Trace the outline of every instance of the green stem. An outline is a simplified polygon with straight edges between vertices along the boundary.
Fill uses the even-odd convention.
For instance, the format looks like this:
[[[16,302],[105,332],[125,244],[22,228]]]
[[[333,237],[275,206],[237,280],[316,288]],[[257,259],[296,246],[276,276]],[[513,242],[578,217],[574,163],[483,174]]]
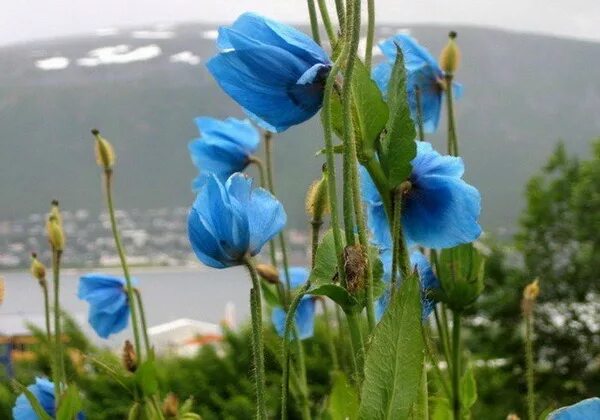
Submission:
[[[356,382],[360,384],[362,381],[364,373],[363,369],[364,369],[365,354],[364,343],[360,326],[360,319],[356,314],[350,313],[346,313],[346,316],[350,333],[353,360],[353,364]]]
[[[249,272],[252,282],[252,288],[250,292],[250,299],[252,326],[252,341],[254,365],[255,370],[256,404],[257,409],[256,418],[260,420],[264,420],[267,418],[265,400],[265,379],[263,335],[262,324],[262,307],[260,281],[253,262],[248,256],[244,261]]]
[[[421,92],[419,86],[415,86],[415,95],[417,115],[417,124],[419,139],[421,141],[425,141],[424,126],[422,108],[422,101]]]
[[[335,0],[336,9],[340,31],[341,31],[343,34],[346,23],[345,22],[345,9],[344,0]]]
[[[428,399],[428,381],[426,365],[426,360],[427,359],[423,358],[423,362],[421,384],[421,388],[418,396],[416,412],[417,412],[417,418],[425,420],[429,420]]]
[[[334,339],[332,331],[327,303],[324,299],[320,299],[321,304],[323,312],[323,316],[325,323],[325,330],[327,343],[328,347],[332,360],[332,365],[334,370],[339,370],[339,363],[335,346]]]
[[[298,337],[297,330],[293,341],[295,342],[296,346],[297,356],[298,360],[298,368],[300,376],[301,388],[300,392],[301,394],[300,403],[302,412],[302,416],[303,420],[311,420],[308,391],[307,377],[305,363],[304,350],[302,342]]]
[[[364,165],[380,194],[388,220],[391,222],[393,215],[393,210],[392,195],[390,192],[387,179],[378,161],[373,157],[367,161]]]
[[[325,0],[318,0],[318,4],[320,11],[321,17],[327,33],[329,39],[332,46],[335,46],[337,39],[335,31],[333,28],[327,6]]]
[[[61,313],[60,298],[60,263],[62,251],[52,248],[52,255],[53,282],[54,290],[54,323],[55,335],[54,339],[55,351],[55,372],[53,372],[53,378],[55,385],[55,395],[56,401],[59,401],[63,386],[66,380],[64,361],[64,354],[62,338]]]
[[[533,339],[533,318],[531,314],[525,314],[525,341],[526,363],[527,387],[527,400],[528,416],[530,420],[535,420],[535,399],[534,376],[534,362]]]
[[[261,185],[261,187],[270,190],[267,179],[265,168],[263,162],[258,157],[252,156],[249,160],[249,164],[254,164],[258,169]],[[277,268],[276,249],[275,241],[272,238],[269,242],[269,250],[271,265]]]
[[[402,192],[402,187],[397,188],[394,194],[394,204],[392,222],[393,228],[392,232],[393,236],[393,248],[392,263],[394,271],[392,273],[392,295],[394,294],[397,288],[397,275],[395,266],[398,266],[402,279],[407,279],[411,272],[410,261],[408,253],[408,248],[405,241],[401,220],[403,191]]]
[[[138,320],[137,317],[137,309],[135,304],[133,288],[128,266],[117,225],[112,195],[112,170],[105,170],[105,185],[107,204],[110,220],[112,232],[115,241],[115,245],[118,253],[126,282],[126,290],[130,307],[131,321],[134,335],[135,349],[138,356],[138,362],[142,361]]]
[[[295,314],[298,306],[302,298],[310,287],[310,283],[308,281],[299,291],[294,298],[289,307],[286,316],[283,339],[283,345],[282,356],[283,362],[281,404],[281,415],[282,420],[287,419],[288,413],[287,405],[289,392],[289,377],[290,339],[290,334],[295,325]]]
[[[318,25],[317,16],[314,0],[307,0],[307,3],[310,21],[311,29],[311,33],[314,40],[319,46],[321,43]]]
[[[448,385],[446,377],[443,374],[439,366],[439,360],[433,347],[430,331],[424,324],[422,327],[422,333],[425,346],[426,353],[431,363],[433,368],[437,375],[440,383],[445,394],[448,399],[451,398],[451,394],[449,385]]]
[[[453,358],[452,381],[453,393],[453,402],[452,406],[455,420],[461,420],[461,410],[460,391],[459,387],[460,383],[461,365],[461,350],[460,339],[461,317],[460,313],[456,311],[453,311],[453,348],[452,352]]]
[[[445,333],[445,329],[440,318],[438,310],[436,305],[434,308],[434,313],[436,324],[436,328],[439,335],[439,339],[442,344],[442,349],[446,363],[448,371],[451,375],[451,362],[450,355],[449,340]]]
[[[372,59],[372,52],[374,39],[375,25],[375,0],[368,0],[367,3],[368,14],[367,33],[366,43],[365,62],[367,69],[370,73],[371,69]]]
[[[446,89],[445,89],[448,118],[448,154],[455,156],[459,156],[458,144],[454,111],[453,100],[453,92],[452,88],[453,76],[452,74],[446,74],[445,77]]]
[[[140,290],[134,287],[134,291],[137,301],[137,307],[139,310],[142,330],[144,341],[146,353],[149,355],[151,352],[151,348],[150,341],[148,335],[148,330],[143,303]]]
[[[323,223],[320,219],[313,219],[311,222],[311,267],[314,268],[315,263],[316,259],[316,255],[319,243],[319,237],[320,229]]]
[[[43,292],[44,301],[45,321],[46,331],[49,345],[51,345],[52,341],[51,321],[50,318],[50,310],[49,295],[47,283],[44,278],[40,284],[42,288]]]

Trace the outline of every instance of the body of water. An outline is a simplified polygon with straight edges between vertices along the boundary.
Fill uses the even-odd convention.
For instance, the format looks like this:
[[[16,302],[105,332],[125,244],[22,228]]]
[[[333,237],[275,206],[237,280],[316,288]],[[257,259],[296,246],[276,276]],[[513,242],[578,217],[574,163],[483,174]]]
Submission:
[[[238,325],[246,320],[249,314],[249,293],[251,282],[245,269],[241,267],[221,270],[216,270],[203,267],[171,269],[132,269],[132,275],[139,280],[138,287],[142,292],[149,327],[182,318],[186,318],[215,323],[220,323],[224,319],[226,306],[229,302],[234,305]],[[8,335],[26,333],[26,323],[30,322],[43,328],[44,318],[43,295],[37,281],[27,272],[3,273],[6,282],[5,301],[0,306],[0,334]],[[61,306],[78,321],[85,332],[96,344],[114,347],[120,346],[125,339],[132,337],[129,328],[107,340],[99,339],[87,323],[88,303],[77,298],[78,278],[89,271],[65,270],[61,277]],[[120,275],[118,270],[103,270],[103,272]]]

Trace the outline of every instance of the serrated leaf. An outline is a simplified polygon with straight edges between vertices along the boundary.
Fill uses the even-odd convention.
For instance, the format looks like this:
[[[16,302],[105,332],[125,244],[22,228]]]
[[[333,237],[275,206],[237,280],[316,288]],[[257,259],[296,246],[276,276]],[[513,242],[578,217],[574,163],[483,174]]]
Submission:
[[[421,316],[420,287],[418,278],[413,275],[403,281],[399,289],[393,295],[388,309],[374,331],[370,346],[367,353],[365,367],[365,378],[362,386],[359,419],[407,419],[411,408],[417,401],[422,375],[424,360],[424,344],[421,332]]]
[[[29,389],[18,382],[13,380],[13,386],[18,392],[23,393],[29,402],[33,410],[40,420],[52,420],[51,416],[47,414],[35,396]]]
[[[460,383],[460,397],[461,403],[464,408],[468,410],[474,405],[477,400],[477,388],[475,379],[472,368],[473,367],[469,366],[462,376]]]
[[[139,366],[135,373],[136,379],[137,384],[142,391],[143,395],[147,396],[151,396],[157,393],[159,387],[156,368],[153,359],[148,359]]]
[[[357,59],[354,64],[354,70],[352,80],[352,94],[355,122],[358,126],[358,130],[360,137],[358,147],[365,151],[369,151],[373,152],[380,135],[386,126],[389,112],[380,90],[377,85],[371,78],[369,71],[363,63]]]
[[[406,88],[406,73],[403,56],[401,49],[397,47],[397,53],[388,88],[388,96],[389,118],[386,125],[386,131],[382,141],[383,156],[381,158],[387,171],[390,188],[395,188],[408,178],[412,169],[411,162],[416,155],[416,145],[415,141],[416,133],[414,122],[411,117]]]
[[[356,389],[350,385],[346,375],[342,372],[333,372],[333,387],[328,401],[327,414],[330,420],[354,420],[358,418],[359,401]]]
[[[56,415],[56,420],[73,420],[82,407],[81,399],[80,397],[78,388],[74,385],[70,385],[65,391],[61,397],[59,406]]]
[[[309,289],[308,293],[314,295],[327,296],[343,308],[345,312],[355,312],[360,311],[360,306],[358,301],[347,290],[340,286],[335,284],[322,284]]]

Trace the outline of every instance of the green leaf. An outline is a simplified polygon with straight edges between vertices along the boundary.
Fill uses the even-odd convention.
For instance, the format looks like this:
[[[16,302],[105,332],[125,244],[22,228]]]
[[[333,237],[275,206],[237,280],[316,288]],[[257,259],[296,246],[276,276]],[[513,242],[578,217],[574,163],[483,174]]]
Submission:
[[[156,368],[153,359],[148,359],[139,366],[135,374],[137,383],[142,392],[146,396],[151,396],[157,393],[159,387]]]
[[[281,303],[277,294],[274,290],[275,286],[270,284],[263,280],[261,284],[262,293],[265,300],[270,306],[281,306]]]
[[[356,420],[358,416],[359,403],[356,389],[350,385],[346,376],[343,372],[333,372],[333,385],[330,397],[329,398],[327,412],[330,420]]]
[[[127,419],[130,420],[141,420],[143,416],[142,415],[142,411],[143,413],[142,407],[140,403],[136,401],[131,407],[128,413],[128,415]]]
[[[324,235],[318,246],[316,254],[314,267],[310,275],[310,280],[313,287],[333,283],[338,274],[337,265],[337,258],[333,234],[333,230],[329,229]]]
[[[80,397],[78,388],[74,385],[70,385],[65,391],[61,397],[58,409],[56,415],[56,420],[73,420],[82,408],[82,403]]]
[[[411,162],[416,155],[416,145],[415,141],[416,133],[414,122],[411,117],[406,88],[406,74],[402,51],[397,47],[397,54],[389,84],[388,91],[389,118],[386,125],[386,132],[382,141],[383,157],[382,155],[383,167],[387,169],[387,174],[390,186],[392,189],[398,186],[409,177],[412,169]]]
[[[372,80],[369,71],[363,63],[357,59],[354,64],[354,70],[352,80],[352,95],[355,120],[360,136],[358,146],[365,153],[373,154],[377,142],[381,133],[386,126],[389,112],[380,90],[376,83]]]
[[[424,344],[421,332],[421,316],[420,287],[418,278],[412,275],[403,281],[401,286],[391,298],[390,306],[374,331],[370,347],[367,353],[365,367],[365,377],[361,392],[362,398],[359,414],[360,419],[407,419],[412,406],[416,403],[421,383],[424,360]]]
[[[359,302],[345,289],[341,286],[334,284],[324,284],[312,287],[311,287],[307,293],[314,295],[327,296],[343,308],[345,312],[356,312],[360,310]]]
[[[343,154],[344,149],[344,145],[342,144],[338,144],[333,146],[333,152],[336,154]],[[324,148],[322,148],[315,153],[315,156],[318,156],[326,153],[326,149]]]
[[[47,414],[35,396],[29,389],[18,382],[14,380],[12,383],[17,392],[23,393],[31,405],[33,410],[40,420],[52,420],[51,416]]]
[[[181,406],[180,405],[179,412],[180,414],[184,414],[189,412],[193,409],[194,399],[194,398],[195,397],[191,396],[185,400]]]
[[[469,366],[462,376],[460,383],[460,397],[461,403],[464,408],[468,410],[474,405],[477,400],[477,389],[476,382],[474,377],[473,370],[471,366]]]
[[[450,403],[447,398],[439,397],[433,397],[429,399],[432,401],[433,408],[431,418],[431,420],[453,420],[453,413],[451,409]]]

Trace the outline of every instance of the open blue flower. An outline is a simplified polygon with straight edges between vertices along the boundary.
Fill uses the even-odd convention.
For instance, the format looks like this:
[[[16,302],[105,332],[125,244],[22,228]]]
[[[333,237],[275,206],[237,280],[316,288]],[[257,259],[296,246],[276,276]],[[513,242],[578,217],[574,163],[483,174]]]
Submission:
[[[416,270],[420,280],[421,290],[422,320],[427,320],[434,308],[436,303],[430,295],[431,290],[438,289],[441,287],[439,281],[435,275],[430,264],[425,255],[418,251],[413,251],[410,255],[410,261],[412,268]],[[392,248],[385,248],[380,251],[380,256],[384,270],[383,281],[389,285],[391,284],[392,262]],[[391,294],[391,288],[389,287],[375,303],[375,313],[377,321],[381,319],[388,305]]]
[[[126,291],[126,283],[124,279],[110,275],[98,273],[91,273],[85,275],[80,278],[78,293],[79,298],[87,301],[90,305],[88,320],[90,324],[98,335],[103,338],[107,338],[112,334],[118,333],[127,327],[130,313],[129,303]]]
[[[412,37],[406,34],[398,34],[382,42],[378,45],[387,59],[373,69],[373,78],[383,93],[387,94],[392,69],[396,59],[397,46],[402,50],[407,76],[407,88],[408,98],[413,120],[417,121],[417,113],[416,90],[418,86],[421,96],[421,107],[424,131],[428,133],[435,132],[439,124],[444,88],[444,73],[433,56]],[[453,82],[453,95],[457,98],[462,97],[462,85]]]
[[[583,400],[573,405],[561,408],[549,414],[548,420],[595,420],[600,419],[600,398],[596,397]]]
[[[412,162],[412,172],[409,178],[412,187],[403,196],[401,222],[406,238],[410,245],[419,245],[429,248],[449,248],[476,240],[481,235],[481,228],[478,222],[481,209],[481,197],[477,189],[463,181],[464,165],[461,157],[444,156],[435,151],[428,142],[417,142],[417,153]],[[389,226],[379,193],[367,172],[361,168],[363,199],[367,204],[369,226],[373,234],[375,242],[383,247],[392,242]]]
[[[312,337],[314,333],[315,311],[315,301],[313,296],[309,295],[304,295],[300,301],[295,314],[295,322],[298,333],[298,338],[302,340]],[[309,276],[309,271],[304,267],[289,267],[290,281],[290,287],[293,289],[300,287],[305,284]],[[277,307],[273,309],[271,319],[278,335],[283,338],[285,330],[285,323],[287,312],[281,307]],[[285,273],[280,272],[280,280],[285,286]]]
[[[252,189],[252,179],[240,173],[234,173],[224,184],[216,175],[211,175],[205,184],[200,190],[188,216],[188,236],[193,249],[199,260],[210,267],[223,268],[244,264],[244,257],[257,255],[264,245],[284,227],[287,217],[282,204],[269,192],[261,188]]]
[[[50,416],[54,418],[55,414],[55,405],[54,384],[47,379],[37,377],[35,383],[27,387],[27,388],[35,397],[45,412]],[[17,397],[12,413],[14,420],[38,420],[38,417],[26,396],[22,394]],[[77,416],[77,420],[82,420],[85,418],[84,414],[80,412]]]
[[[213,173],[225,181],[232,173],[243,171],[250,162],[250,158],[257,150],[260,140],[259,134],[249,120],[242,120],[231,118],[220,120],[208,117],[200,117],[195,119],[196,124],[200,133],[200,137],[191,141],[188,146],[192,161],[201,173],[193,182],[193,188],[196,192],[207,179],[209,173]]]
[[[291,27],[252,13],[244,13],[231,26],[220,28],[217,43],[220,52],[207,63],[207,68],[224,91],[246,110],[250,116],[257,118],[257,123],[263,127],[272,131],[279,132],[309,119],[319,110],[322,104],[325,80],[331,67],[331,63],[325,51],[306,35]]]

